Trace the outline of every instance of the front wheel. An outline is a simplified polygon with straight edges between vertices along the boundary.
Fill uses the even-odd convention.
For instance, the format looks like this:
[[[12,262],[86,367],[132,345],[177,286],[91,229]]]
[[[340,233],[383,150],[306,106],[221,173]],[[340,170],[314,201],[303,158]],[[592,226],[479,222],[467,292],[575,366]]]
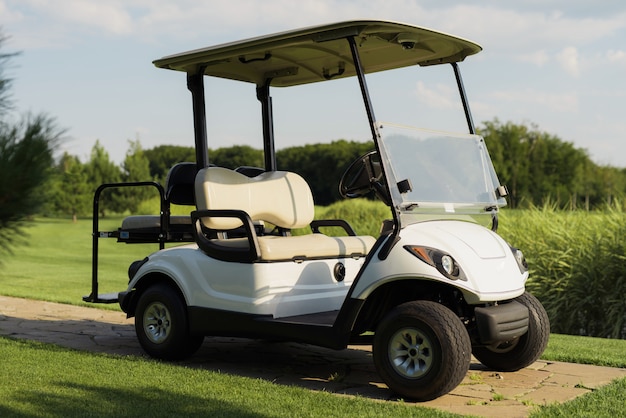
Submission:
[[[547,345],[549,337],[550,329],[549,319],[545,310],[541,303],[532,295],[526,292],[514,300],[529,308],[529,324],[527,333],[511,341],[502,343],[495,347],[474,347],[473,352],[474,356],[484,365],[495,370],[510,372],[519,370],[530,365],[538,359],[544,351]]]
[[[412,301],[400,305],[387,314],[376,329],[373,346],[373,357],[377,370],[389,388],[402,397],[422,401],[434,399],[447,393],[456,387],[465,376],[469,368],[471,352],[471,343],[467,331],[457,316],[447,308],[437,303],[429,301]]]
[[[146,289],[139,298],[135,315],[135,329],[140,345],[152,357],[165,360],[181,360],[195,353],[202,344],[204,336],[190,335],[188,331],[188,323],[185,305],[176,291],[169,286],[162,284],[158,284]]]

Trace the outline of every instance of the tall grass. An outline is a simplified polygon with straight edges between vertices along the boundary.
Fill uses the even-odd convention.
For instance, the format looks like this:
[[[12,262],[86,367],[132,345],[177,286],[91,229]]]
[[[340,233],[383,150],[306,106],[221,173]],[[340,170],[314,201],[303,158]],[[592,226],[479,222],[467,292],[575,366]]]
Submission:
[[[512,244],[522,249],[528,261],[530,273],[527,289],[537,296],[545,307],[551,320],[552,332],[579,335],[626,339],[626,256],[626,214],[620,209],[611,209],[595,212],[569,212],[556,210],[549,206],[525,210],[505,210],[501,212],[499,233]]]

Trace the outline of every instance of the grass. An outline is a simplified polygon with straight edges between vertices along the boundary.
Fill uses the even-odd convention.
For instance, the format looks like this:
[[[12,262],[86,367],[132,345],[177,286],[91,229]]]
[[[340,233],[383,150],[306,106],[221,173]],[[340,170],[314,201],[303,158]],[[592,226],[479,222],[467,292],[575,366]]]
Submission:
[[[446,413],[399,402],[381,402],[359,397],[345,397],[277,385],[270,382],[158,362],[141,358],[116,356],[79,352],[50,345],[0,338],[0,356],[3,360],[0,369],[0,417],[166,416],[255,416],[454,416]],[[29,246],[16,248],[13,256],[4,260],[0,272],[0,294],[35,299],[82,305],[82,295],[89,294],[91,273],[91,220],[81,220],[77,223],[59,219],[38,219],[29,230]],[[626,341],[552,334],[544,359],[592,364],[615,367],[626,367]],[[622,379],[570,402],[539,407],[533,416],[599,416],[620,415],[626,403],[626,379]],[[129,245],[116,243],[114,239],[99,240],[101,246],[100,273],[103,292],[124,290],[127,282],[126,270],[131,261],[142,258],[157,248],[153,245]],[[116,228],[121,219],[111,218],[102,222],[101,230]],[[119,309],[111,304],[107,309]]]
[[[379,402],[359,397],[342,397],[323,392],[314,392],[301,388],[277,385],[264,380],[233,376],[212,371],[191,368],[134,357],[123,357],[74,351],[45,344],[0,338],[0,352],[4,360],[0,372],[0,417],[167,417],[176,416],[197,417],[345,417],[349,416],[362,417],[396,416],[417,417],[451,417],[455,415],[418,406],[394,402]]]
[[[536,418],[586,417],[590,418],[623,416],[626,403],[626,378],[617,380],[611,384],[602,387],[568,402],[561,404],[555,404],[541,407],[530,416]]]
[[[91,289],[92,253],[92,220],[82,219],[75,223],[68,219],[59,219],[41,218],[36,221],[32,227],[26,229],[28,236],[28,245],[16,247],[12,256],[1,261],[0,278],[0,292],[5,295],[79,305],[85,305],[82,301],[82,296],[89,294]],[[117,243],[115,239],[100,239],[99,275],[101,284],[100,293],[104,293],[124,290],[128,282],[126,271],[131,262],[142,258],[159,248],[155,245],[130,245]],[[121,218],[109,218],[101,222],[100,230],[115,230],[121,222]]]
[[[523,250],[529,265],[530,278],[526,286],[543,304],[552,322],[552,331],[557,333],[615,338],[626,338],[626,300],[623,296],[626,292],[626,221],[626,212],[618,208],[588,213],[583,211],[565,212],[547,206],[528,210],[505,210],[501,212],[499,233],[509,242]]]
[[[542,357],[545,360],[587,364],[610,367],[626,368],[626,340],[596,338],[556,334],[551,334],[548,346]]]

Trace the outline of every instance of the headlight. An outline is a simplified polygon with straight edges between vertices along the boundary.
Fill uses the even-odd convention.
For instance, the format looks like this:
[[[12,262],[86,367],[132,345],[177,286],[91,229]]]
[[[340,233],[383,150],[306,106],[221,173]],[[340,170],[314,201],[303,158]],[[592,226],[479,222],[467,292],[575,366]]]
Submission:
[[[455,263],[453,259],[448,255],[444,255],[441,257],[441,261],[442,267],[447,274],[448,275],[452,275],[455,271]]]
[[[521,273],[524,273],[528,271],[528,265],[526,261],[525,257],[522,251],[517,248],[513,247],[510,247],[517,262],[518,266],[520,269]]]
[[[459,265],[452,256],[441,251],[428,247],[407,245],[403,247],[412,254],[424,262],[436,268],[444,276],[452,280],[467,280]]]

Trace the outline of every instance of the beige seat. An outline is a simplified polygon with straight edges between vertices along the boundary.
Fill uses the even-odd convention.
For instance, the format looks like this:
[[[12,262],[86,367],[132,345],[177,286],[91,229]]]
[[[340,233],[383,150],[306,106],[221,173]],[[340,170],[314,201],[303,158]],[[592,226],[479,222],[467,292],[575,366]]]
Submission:
[[[200,171],[196,178],[195,189],[198,212],[194,216],[201,220],[204,227],[212,230],[226,231],[245,226],[247,218],[250,222],[265,221],[280,228],[289,229],[303,228],[310,225],[314,216],[314,205],[311,191],[305,180],[296,173],[282,171],[266,172],[252,178],[231,170],[219,167],[209,167]],[[248,234],[245,238],[211,239],[207,246],[206,252],[213,256],[211,248],[222,247],[227,255],[228,249],[241,250],[251,246],[257,247],[251,258],[243,261],[271,261],[316,258],[364,257],[371,249],[376,239],[370,236],[350,236],[332,237],[319,233],[297,236],[257,235],[253,228],[248,228]],[[233,261],[237,257],[225,257]]]

